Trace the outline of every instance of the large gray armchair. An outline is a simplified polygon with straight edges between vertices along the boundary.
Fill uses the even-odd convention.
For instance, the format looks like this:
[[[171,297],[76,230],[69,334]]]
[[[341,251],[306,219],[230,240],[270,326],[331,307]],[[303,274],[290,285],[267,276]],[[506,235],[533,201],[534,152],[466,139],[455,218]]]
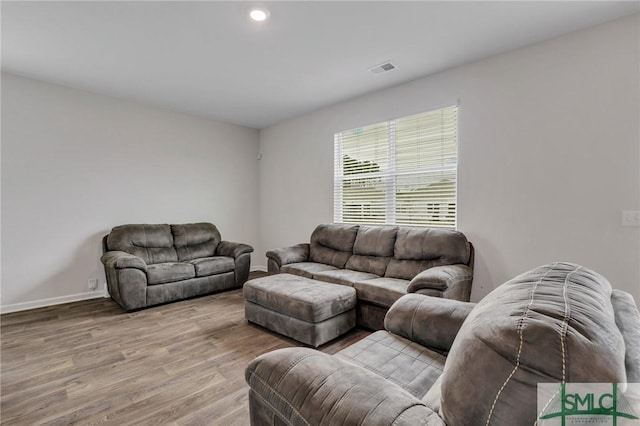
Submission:
[[[312,349],[304,348],[287,348],[264,354],[250,363],[246,371],[246,379],[250,386],[249,398],[251,425],[445,425],[454,426],[495,425],[506,426],[535,424],[537,416],[537,385],[542,382],[615,383],[640,382],[640,315],[632,297],[627,293],[613,289],[606,279],[584,267],[566,263],[557,263],[543,266],[521,275],[499,287],[477,304],[415,294],[403,295],[390,309],[385,320],[385,330],[376,332],[332,356]]]

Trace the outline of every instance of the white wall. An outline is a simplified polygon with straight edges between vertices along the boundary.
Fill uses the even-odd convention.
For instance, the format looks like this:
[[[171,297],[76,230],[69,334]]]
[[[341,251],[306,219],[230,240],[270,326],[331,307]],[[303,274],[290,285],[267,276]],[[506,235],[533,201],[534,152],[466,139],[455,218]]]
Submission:
[[[224,239],[258,245],[258,172],[257,157],[260,133],[256,130],[143,106],[107,97],[2,73],[2,154],[1,158],[2,210],[2,275],[1,300],[3,311],[7,311],[101,295],[104,284],[104,272],[99,260],[101,253],[101,238],[114,226],[127,223],[181,223],[208,221],[217,225]],[[87,280],[94,277],[100,278],[98,292],[88,292]]]
[[[478,300],[492,289],[517,274],[544,263],[560,260],[580,263],[605,275],[615,287],[629,291],[640,302],[640,229],[621,227],[621,210],[640,210],[640,37],[640,14],[448,71],[332,106],[261,131],[260,142],[260,220],[261,244],[257,250],[261,256],[269,249],[306,241],[316,224],[332,221],[333,134],[338,131],[459,103],[459,209],[458,226],[476,246],[476,266],[472,300]],[[256,262],[266,264],[265,257],[256,257]]]

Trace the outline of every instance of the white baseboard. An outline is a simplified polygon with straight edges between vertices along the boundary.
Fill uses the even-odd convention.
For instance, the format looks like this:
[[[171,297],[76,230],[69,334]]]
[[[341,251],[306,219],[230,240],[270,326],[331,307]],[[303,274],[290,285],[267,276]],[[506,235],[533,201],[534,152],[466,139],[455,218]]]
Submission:
[[[0,306],[0,314],[22,311],[72,302],[97,298],[101,297],[106,298],[110,297],[105,285],[104,290],[91,291],[89,292],[51,298]],[[251,271],[256,271],[267,272],[267,267],[258,265],[250,268]]]
[[[38,308],[73,302],[78,301],[97,298],[105,297],[105,290],[97,290],[88,292],[64,296],[19,303],[0,306],[0,313],[4,314],[5,313],[15,312]]]

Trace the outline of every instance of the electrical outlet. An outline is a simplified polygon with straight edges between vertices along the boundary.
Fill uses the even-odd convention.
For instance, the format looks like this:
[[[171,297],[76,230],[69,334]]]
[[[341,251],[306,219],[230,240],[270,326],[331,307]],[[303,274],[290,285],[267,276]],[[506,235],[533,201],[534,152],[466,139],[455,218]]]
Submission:
[[[640,227],[640,211],[622,211],[622,226],[633,227]]]
[[[88,288],[91,290],[96,290],[96,289],[98,285],[98,279],[89,279],[88,282]]]

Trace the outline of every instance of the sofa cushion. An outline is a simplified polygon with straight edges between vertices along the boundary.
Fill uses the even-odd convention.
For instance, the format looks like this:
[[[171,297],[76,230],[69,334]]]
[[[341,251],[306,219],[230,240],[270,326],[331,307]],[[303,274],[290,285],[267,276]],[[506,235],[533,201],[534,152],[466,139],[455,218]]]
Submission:
[[[390,257],[362,256],[364,255],[352,255],[346,263],[345,268],[348,269],[363,272],[371,273],[382,277],[385,274],[387,266],[390,260]]]
[[[358,230],[353,249],[353,253],[357,255],[369,256],[386,257],[394,256],[394,248],[398,227],[394,226],[360,226]]]
[[[111,251],[123,251],[143,259],[146,264],[152,264],[168,262],[178,262],[178,257],[176,251],[173,245],[174,241],[170,226],[166,224],[128,224],[114,227],[107,237],[107,248]]]
[[[189,224],[171,225],[171,230],[173,234],[174,243],[179,261],[186,261],[198,258],[202,258],[214,256],[217,247],[221,240],[221,236],[215,225],[208,223],[193,223]]]
[[[298,263],[293,263],[285,265],[280,268],[280,273],[285,273],[302,276],[308,278],[313,278],[313,275],[318,272],[332,270],[336,270],[337,268],[333,266],[319,263],[311,262],[300,262]]]
[[[147,281],[149,285],[168,283],[193,278],[195,277],[195,266],[189,263],[175,262],[167,262],[165,263],[161,263],[149,265],[147,269]]]
[[[363,272],[341,269],[337,269],[333,270],[330,270],[314,273],[313,278],[314,279],[321,281],[349,286],[353,286],[358,281],[375,278],[380,278],[377,275]]]
[[[537,416],[536,406],[537,384],[567,382],[586,383],[626,383],[625,362],[625,346],[622,335],[616,325],[611,299],[612,291],[610,284],[604,277],[584,267],[567,263],[555,263],[540,267],[519,276],[492,291],[468,315],[452,345],[442,377],[442,416],[447,424],[534,424]],[[473,389],[473,403],[469,404],[469,389]]]
[[[392,257],[389,262],[385,271],[384,277],[396,278],[400,279],[411,280],[422,271],[429,269],[435,266],[441,266],[439,262],[432,260],[425,260],[421,261],[417,260],[399,260]]]
[[[378,331],[337,353],[336,356],[367,369],[388,380],[395,383],[418,398],[422,398],[442,373],[445,361],[444,356],[409,340],[392,334],[386,331]]]
[[[406,227],[400,227],[397,232],[394,248],[394,258],[401,260],[433,260],[442,265],[451,264],[467,264],[470,256],[470,248],[466,237],[460,232],[448,229],[432,228]]]
[[[398,228],[394,250],[394,256],[388,263],[385,273],[386,277],[412,280],[421,271],[437,266],[456,264],[468,264],[470,256],[470,247],[464,234],[453,230],[435,228],[403,227]]]
[[[407,288],[409,284],[408,280],[397,279],[384,277],[382,278],[377,278],[360,281],[355,282],[354,287],[357,291],[358,299],[379,305],[389,307],[397,300],[401,297],[407,294]]]
[[[354,244],[358,229],[358,225],[330,224],[324,224],[318,226],[312,233],[310,241],[310,260],[313,262],[326,264],[334,266],[338,268],[343,268],[352,254]]]
[[[235,263],[233,258],[224,256],[216,256],[212,257],[193,259],[187,263],[194,264],[196,276],[199,277],[218,274],[233,271],[235,267]]]

